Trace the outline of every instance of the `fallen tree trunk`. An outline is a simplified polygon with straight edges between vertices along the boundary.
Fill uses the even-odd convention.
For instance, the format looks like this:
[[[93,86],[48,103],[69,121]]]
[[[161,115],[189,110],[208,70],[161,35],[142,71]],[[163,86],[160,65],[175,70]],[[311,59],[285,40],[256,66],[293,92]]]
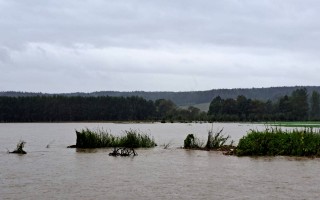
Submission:
[[[8,153],[21,154],[28,154],[23,150],[15,150]]]

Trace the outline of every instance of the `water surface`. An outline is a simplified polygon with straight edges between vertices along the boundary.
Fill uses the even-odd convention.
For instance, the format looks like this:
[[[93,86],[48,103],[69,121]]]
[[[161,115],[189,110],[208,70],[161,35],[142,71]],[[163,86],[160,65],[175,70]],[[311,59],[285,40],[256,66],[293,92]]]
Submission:
[[[205,141],[207,136],[207,131],[211,128],[212,124],[124,124],[102,123],[15,123],[11,124],[0,124],[0,199],[160,199],[318,199],[320,184],[320,159],[288,157],[265,157],[259,158],[224,156],[219,152],[178,149],[183,145],[183,141],[188,133],[193,133]],[[100,127],[114,134],[121,134],[121,130],[138,129],[153,136],[159,146],[152,149],[138,149],[138,157],[113,157],[107,156],[111,149],[101,149],[85,150],[67,149],[66,146],[74,144],[76,139],[75,129]],[[224,133],[229,135],[237,142],[250,129],[261,129],[265,126],[256,124],[218,123],[213,125],[213,131],[224,127]],[[7,149],[13,150],[20,139],[27,141],[25,149],[28,153],[27,155],[15,155],[6,153]],[[171,143],[170,149],[163,149],[160,144]],[[50,143],[50,148],[45,147]]]

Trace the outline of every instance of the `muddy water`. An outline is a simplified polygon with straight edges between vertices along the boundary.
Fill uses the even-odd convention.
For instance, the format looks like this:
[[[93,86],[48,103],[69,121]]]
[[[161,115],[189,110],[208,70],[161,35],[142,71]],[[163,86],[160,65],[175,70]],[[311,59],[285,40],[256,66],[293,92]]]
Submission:
[[[207,130],[211,129],[212,124],[123,124],[101,123],[36,123],[32,124],[0,124],[0,199],[160,199],[279,199],[318,199],[320,195],[320,159],[299,158],[291,157],[271,157],[257,158],[225,156],[218,152],[196,151],[185,150],[176,148],[183,145],[183,140],[188,133],[194,133],[205,141],[207,136]],[[113,157],[107,156],[111,149],[85,150],[67,149],[66,146],[76,143],[75,129],[86,128],[94,128],[99,127],[110,131],[114,134],[120,134],[121,130],[138,129],[153,136],[159,146],[152,149],[138,149],[138,156],[133,158]],[[264,128],[264,125],[231,123],[227,124],[213,124],[213,131],[224,127],[224,133],[230,135],[236,142],[250,129],[257,129]],[[25,149],[29,154],[23,156],[7,154],[7,148],[12,150],[21,138],[27,142]],[[160,145],[170,143],[170,149],[164,149]],[[50,148],[46,148],[49,143]]]

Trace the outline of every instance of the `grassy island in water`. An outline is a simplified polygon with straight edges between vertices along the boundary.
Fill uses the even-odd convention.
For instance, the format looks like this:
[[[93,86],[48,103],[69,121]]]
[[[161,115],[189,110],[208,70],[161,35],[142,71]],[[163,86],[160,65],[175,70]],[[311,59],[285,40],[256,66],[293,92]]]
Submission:
[[[77,138],[75,147],[80,148],[95,148],[112,147],[116,147],[139,148],[150,148],[156,146],[156,144],[153,138],[152,138],[147,134],[143,133],[139,131],[130,129],[129,131],[124,131],[124,134],[120,136],[116,136],[111,134],[106,131],[98,129],[97,131],[93,131],[88,129],[83,129],[80,131],[76,131]]]
[[[275,156],[279,155],[288,156],[320,156],[320,134],[319,130],[315,130],[311,128],[298,129],[290,130],[283,130],[280,128],[271,128],[261,131],[253,130],[249,131],[247,135],[240,139],[237,147],[236,154],[239,156]]]

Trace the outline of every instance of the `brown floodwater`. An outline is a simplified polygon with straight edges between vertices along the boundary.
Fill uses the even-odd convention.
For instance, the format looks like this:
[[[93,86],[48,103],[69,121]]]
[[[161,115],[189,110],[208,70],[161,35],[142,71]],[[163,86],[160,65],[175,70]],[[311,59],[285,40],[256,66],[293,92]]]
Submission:
[[[211,129],[212,124],[162,124],[158,123],[148,124],[79,123],[2,123],[0,127],[0,199],[133,199],[283,199],[318,199],[320,195],[320,159],[289,157],[247,157],[225,156],[218,152],[180,149],[187,134],[194,133],[205,142],[208,130]],[[76,138],[75,131],[84,128],[102,128],[114,134],[121,134],[121,130],[138,129],[154,137],[159,146],[152,149],[136,149],[139,155],[135,157],[113,157],[107,156],[111,149],[78,150],[65,148],[69,145],[75,144]],[[229,134],[236,143],[249,129],[262,129],[264,125],[254,124],[224,123],[217,123],[213,125],[213,130],[224,128],[223,134]],[[25,149],[29,154],[23,155],[8,154],[6,149],[13,150],[20,139],[27,141]],[[169,149],[164,149],[162,144],[170,144]],[[49,144],[49,148],[45,147]]]

